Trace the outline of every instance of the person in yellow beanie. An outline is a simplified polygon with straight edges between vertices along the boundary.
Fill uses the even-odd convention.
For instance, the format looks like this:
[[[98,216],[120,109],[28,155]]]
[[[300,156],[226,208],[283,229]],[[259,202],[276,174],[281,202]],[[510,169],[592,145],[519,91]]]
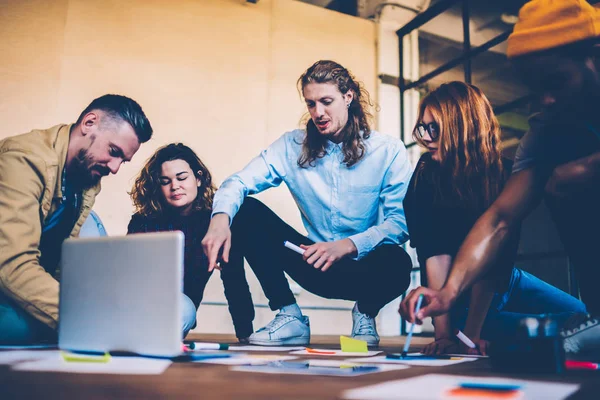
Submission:
[[[532,0],[524,5],[519,13],[519,20],[508,40],[508,55],[521,79],[539,99],[543,110],[530,118],[530,129],[522,139],[516,155],[512,174],[498,198],[476,223],[462,245],[454,261],[451,273],[444,287],[438,291],[422,287],[412,291],[401,304],[399,313],[410,322],[446,313],[461,294],[487,273],[501,256],[510,235],[536,206],[545,198],[572,264],[576,270],[582,298],[590,312],[596,316],[600,315],[600,290],[596,287],[600,277],[600,266],[597,260],[598,253],[600,217],[600,38],[600,9],[582,0]],[[590,315],[581,315],[567,323],[562,332],[566,352],[591,359],[600,359],[600,321]],[[415,305],[420,295],[424,295],[425,305],[416,316]]]

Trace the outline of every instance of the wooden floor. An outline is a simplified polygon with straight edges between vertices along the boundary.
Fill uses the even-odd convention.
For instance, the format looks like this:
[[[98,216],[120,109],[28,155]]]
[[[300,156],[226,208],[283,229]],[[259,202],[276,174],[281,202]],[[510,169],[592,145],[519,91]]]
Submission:
[[[348,378],[255,374],[229,371],[227,366],[178,363],[172,364],[164,374],[156,376],[129,376],[14,372],[0,365],[0,400],[33,398],[40,399],[177,399],[195,398],[200,399],[336,399],[343,390],[391,380],[412,377],[428,373],[461,374],[476,376],[500,376],[558,382],[582,383],[582,389],[571,398],[576,399],[600,399],[600,371],[591,371],[563,376],[546,376],[500,375],[493,372],[487,359],[448,367],[412,367],[408,369]],[[339,347],[339,337],[329,336],[313,336],[311,346],[317,348]],[[191,340],[235,343],[233,336],[191,334],[187,339]],[[404,338],[383,338],[381,345],[382,350],[398,352],[404,343]],[[414,338],[412,351],[418,350],[432,338]]]

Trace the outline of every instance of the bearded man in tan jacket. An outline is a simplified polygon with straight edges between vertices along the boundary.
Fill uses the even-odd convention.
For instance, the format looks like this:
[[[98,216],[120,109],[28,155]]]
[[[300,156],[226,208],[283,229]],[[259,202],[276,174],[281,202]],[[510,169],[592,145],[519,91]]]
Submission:
[[[110,173],[116,174],[122,163],[130,161],[141,145],[151,138],[153,130],[141,107],[132,99],[118,95],[105,95],[94,100],[81,114],[75,124],[60,125],[44,130],[36,130],[0,141],[0,344],[23,344],[55,339],[58,320],[59,287],[58,274],[62,242],[68,237],[77,237],[83,223],[89,214],[100,188],[100,179]]]

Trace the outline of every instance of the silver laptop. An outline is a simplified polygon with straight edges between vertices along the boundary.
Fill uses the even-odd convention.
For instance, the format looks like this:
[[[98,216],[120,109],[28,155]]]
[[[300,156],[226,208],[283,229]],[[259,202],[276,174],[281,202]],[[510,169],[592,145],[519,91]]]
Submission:
[[[119,237],[84,238],[64,240],[62,253],[59,316],[59,348],[68,350],[96,352],[118,351],[131,352],[145,355],[170,357],[181,354],[182,336],[181,294],[183,289],[183,267],[184,235],[180,232],[137,234]]]

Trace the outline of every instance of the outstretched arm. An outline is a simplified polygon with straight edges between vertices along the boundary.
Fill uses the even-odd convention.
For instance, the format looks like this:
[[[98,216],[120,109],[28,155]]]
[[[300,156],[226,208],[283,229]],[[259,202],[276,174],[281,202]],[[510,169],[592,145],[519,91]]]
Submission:
[[[536,168],[530,168],[516,173],[510,177],[504,189],[498,198],[488,210],[480,217],[463,243],[456,257],[448,280],[444,288],[439,291],[423,288],[414,289],[405,299],[400,308],[402,316],[410,322],[421,320],[428,316],[435,316],[448,312],[457,297],[467,289],[495,263],[507,240],[511,231],[525,218],[540,201],[543,194],[547,176],[544,172]],[[414,312],[417,299],[420,294],[424,295],[425,305],[416,317]]]
[[[269,188],[280,185],[286,173],[287,160],[286,135],[282,136],[256,157],[242,170],[226,179],[216,193],[213,202],[212,218],[207,232],[202,242],[203,249],[209,261],[208,270],[212,271],[216,266],[220,257],[225,263],[229,262],[229,251],[231,247],[231,236],[230,225],[247,195],[259,193]]]

